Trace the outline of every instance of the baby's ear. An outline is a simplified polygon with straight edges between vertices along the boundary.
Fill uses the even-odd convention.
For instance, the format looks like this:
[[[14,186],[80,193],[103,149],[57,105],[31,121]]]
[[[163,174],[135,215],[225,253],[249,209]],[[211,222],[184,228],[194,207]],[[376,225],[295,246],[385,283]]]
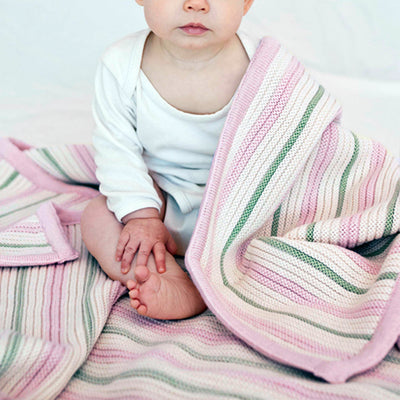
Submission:
[[[255,0],[245,0],[244,3],[244,10],[243,15],[247,15],[246,14],[249,10],[254,1]]]

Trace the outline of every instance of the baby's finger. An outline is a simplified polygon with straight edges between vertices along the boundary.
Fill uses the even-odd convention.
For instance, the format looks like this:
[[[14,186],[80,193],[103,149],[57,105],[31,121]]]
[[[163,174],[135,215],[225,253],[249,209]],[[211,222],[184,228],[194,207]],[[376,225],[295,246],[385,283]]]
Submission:
[[[124,275],[125,274],[130,270],[132,262],[136,252],[139,245],[139,243],[131,241],[125,246],[125,247],[121,263],[121,271]]]
[[[147,243],[141,243],[139,250],[137,254],[136,266],[147,266],[148,259],[152,249],[152,246]]]
[[[164,244],[162,242],[157,242],[154,246],[153,248],[153,252],[155,260],[157,270],[160,274],[166,271],[165,258],[166,249]]]
[[[116,261],[121,261],[122,256],[126,245],[128,242],[130,237],[129,233],[122,232],[120,236],[117,244],[115,258],[116,256]]]

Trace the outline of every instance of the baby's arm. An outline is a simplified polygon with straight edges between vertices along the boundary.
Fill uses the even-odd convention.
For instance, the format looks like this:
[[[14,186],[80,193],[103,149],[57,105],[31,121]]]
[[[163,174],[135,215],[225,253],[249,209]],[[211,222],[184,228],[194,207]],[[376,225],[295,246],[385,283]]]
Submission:
[[[172,254],[176,253],[177,247],[173,239],[161,219],[158,210],[154,208],[145,208],[131,213],[122,218],[124,226],[118,241],[116,252],[116,260],[121,262],[121,271],[124,275],[129,272],[135,254],[137,254],[136,266],[146,266],[151,251],[154,256],[157,269],[159,273],[165,272],[165,254],[167,249]]]
[[[136,131],[136,105],[133,98],[126,93],[113,73],[101,62],[97,71],[95,85],[95,98],[93,109],[96,126],[93,138],[93,143],[96,150],[95,159],[97,166],[96,174],[100,182],[100,192],[107,197],[107,207],[123,225],[123,229],[119,237],[115,258],[121,262],[121,269],[126,274],[129,270],[134,256],[138,251],[138,259],[135,265],[146,265],[150,253],[153,252],[158,270],[165,270],[165,253],[166,247],[172,254],[175,250],[176,246],[161,219],[158,211],[162,206],[162,201],[154,185],[142,156],[143,148]]]
[[[120,223],[123,217],[132,212],[141,209],[150,207],[160,210],[162,202],[153,184],[153,180],[149,174],[142,155],[144,150],[136,131],[136,106],[134,98],[128,96],[120,85],[113,73],[104,65],[100,63],[96,76],[93,110],[96,126],[93,136],[93,142],[95,149],[96,175],[100,183],[100,191],[107,199],[107,206],[115,215]]]

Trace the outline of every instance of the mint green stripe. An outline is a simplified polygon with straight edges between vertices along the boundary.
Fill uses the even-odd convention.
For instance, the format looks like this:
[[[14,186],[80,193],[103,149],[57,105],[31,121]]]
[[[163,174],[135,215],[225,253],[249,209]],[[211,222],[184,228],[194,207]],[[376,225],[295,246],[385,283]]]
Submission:
[[[9,339],[7,344],[6,346],[6,350],[0,363],[0,377],[3,376],[14,362],[15,359],[18,352],[18,349],[21,343],[22,339],[21,335],[16,333],[13,333]]]
[[[86,271],[84,279],[85,283],[84,295],[82,307],[83,307],[83,318],[86,329],[85,330],[85,336],[87,347],[88,349],[92,347],[94,342],[96,332],[94,328],[95,326],[95,314],[93,310],[91,299],[94,282],[96,276],[99,272],[99,266],[97,262],[93,256],[89,255],[88,258]]]
[[[267,369],[264,362],[253,362],[242,358],[222,355],[222,354],[217,356],[204,354],[197,351],[183,343],[178,342],[174,340],[170,340],[162,339],[162,345],[174,346],[198,360],[212,362],[217,362],[251,366],[251,367]],[[136,335],[132,332],[116,326],[107,326],[103,329],[102,334],[117,334],[125,337],[143,346],[151,348],[161,343],[158,341],[150,341]]]
[[[345,170],[342,176],[339,188],[339,195],[337,212],[336,213],[336,217],[339,217],[342,213],[343,206],[344,202],[344,198],[346,193],[348,181],[351,170],[353,167],[359,154],[359,141],[355,134],[352,132],[350,133],[353,135],[354,141],[354,151],[352,157]]]
[[[277,236],[278,232],[280,215],[282,206],[279,206],[279,207],[274,214],[272,226],[271,232],[271,236]]]
[[[28,208],[46,201],[52,199],[61,195],[62,194],[57,194],[43,199],[41,199],[33,203],[31,203],[25,206],[21,207],[17,209],[12,210],[6,213],[0,215],[0,218],[4,217],[17,212]]]
[[[9,248],[32,248],[43,247],[47,247],[51,245],[47,244],[10,244],[0,243],[0,247]]]
[[[391,234],[392,233],[393,224],[394,220],[394,216],[396,205],[399,200],[400,185],[400,181],[398,181],[396,187],[395,192],[390,202],[388,209],[387,218],[385,224],[385,228],[384,235],[386,236]]]
[[[393,356],[394,351],[393,351],[387,355],[383,360],[391,363],[400,365],[400,358],[398,357]]]
[[[56,160],[52,155],[48,149],[41,149],[39,150],[48,160],[60,173],[61,174],[70,181],[73,181],[69,175],[64,171]]]
[[[260,240],[282,251],[295,257],[306,263],[315,269],[319,271],[347,291],[352,293],[359,294],[364,294],[369,290],[357,287],[343,279],[343,278],[330,268],[320,261],[296,248],[285,243],[277,240],[273,238],[257,238]]]
[[[384,280],[396,280],[399,274],[394,272],[387,272],[380,274],[377,279],[377,281]]]
[[[306,233],[306,239],[308,242],[312,242],[314,241],[314,237],[315,223],[312,223],[308,225]]]
[[[307,373],[303,371],[284,366],[272,360],[261,355],[254,350],[250,350],[260,361],[258,362],[247,359],[241,357],[229,356],[222,354],[216,355],[200,353],[195,349],[183,343],[173,340],[168,340],[168,336],[158,340],[151,341],[137,335],[132,331],[120,327],[115,325],[106,325],[101,334],[120,335],[142,346],[153,348],[161,344],[170,348],[171,352],[175,352],[172,347],[176,347],[188,354],[193,358],[205,362],[219,363],[225,365],[236,365],[243,366],[270,371],[275,371],[277,367],[281,370],[284,370],[285,374],[296,377],[303,377],[307,375]],[[169,324],[169,322],[160,321],[160,326],[164,326]],[[216,317],[212,316],[213,320]],[[158,323],[158,321],[153,322]]]
[[[25,311],[24,307],[24,303],[26,283],[26,277],[28,269],[24,268],[19,268],[17,282],[16,294],[16,299],[13,310],[13,329],[17,331],[21,331],[22,316],[24,311]]]
[[[17,171],[14,171],[5,182],[1,185],[0,186],[0,190],[6,188],[10,183],[14,181],[19,174]]]
[[[322,86],[319,86],[318,90],[309,104],[299,124],[292,135],[288,140],[266,173],[264,177],[256,189],[244,210],[240,218],[229,237],[222,252],[220,264],[221,266],[221,271],[224,283],[226,286],[230,287],[222,267],[223,265],[223,260],[228,249],[247,221],[253,210],[268,184],[282,162],[294,145],[305,127],[312,113],[322,96],[325,90]]]
[[[26,284],[27,269],[23,268],[19,268],[16,272],[16,288],[15,290],[16,294],[12,312],[12,325],[10,328],[11,330],[19,332],[21,331],[22,319],[23,312],[26,311],[23,306],[24,304],[24,292]],[[9,368],[13,363],[18,352],[19,345],[21,344],[22,338],[20,334],[16,333],[10,340],[0,366],[0,376],[4,374]]]
[[[199,386],[177,378],[177,375],[181,375],[177,371],[175,376],[166,374],[166,373],[153,369],[145,368],[138,369],[132,369],[119,374],[106,377],[99,378],[80,370],[73,376],[83,381],[94,384],[107,385],[117,380],[131,378],[149,378],[149,385],[156,380],[162,382],[183,392],[194,393],[200,393],[215,396],[223,397],[231,399],[250,400],[261,400],[266,398],[255,397],[248,394],[242,395],[232,392],[209,388],[205,387],[206,382]]]

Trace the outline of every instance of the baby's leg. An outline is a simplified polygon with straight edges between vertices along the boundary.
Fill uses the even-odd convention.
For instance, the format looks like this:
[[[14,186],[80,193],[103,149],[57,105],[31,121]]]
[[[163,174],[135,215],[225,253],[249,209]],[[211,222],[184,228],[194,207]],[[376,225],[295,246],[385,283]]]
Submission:
[[[117,245],[123,226],[115,217],[113,213],[108,210],[105,197],[101,195],[92,200],[84,211],[81,220],[81,229],[83,241],[91,254],[96,258],[104,272],[112,279],[119,281],[126,286],[127,281],[134,278],[134,273],[133,268],[126,274],[121,274],[121,263],[116,261],[115,255]]]
[[[172,255],[167,252],[166,257],[166,272],[160,275],[156,269],[154,257],[150,255],[147,266],[135,268],[136,257],[133,261],[131,270],[126,274],[121,274],[121,264],[115,258],[116,246],[123,226],[107,208],[105,196],[98,196],[89,203],[82,216],[81,223],[82,237],[89,251],[97,260],[104,271],[111,279],[119,281],[126,286],[129,280],[128,288],[130,289],[131,304],[140,314],[159,319],[179,319],[189,317],[204,311],[205,305],[200,295],[190,279],[177,263]]]

